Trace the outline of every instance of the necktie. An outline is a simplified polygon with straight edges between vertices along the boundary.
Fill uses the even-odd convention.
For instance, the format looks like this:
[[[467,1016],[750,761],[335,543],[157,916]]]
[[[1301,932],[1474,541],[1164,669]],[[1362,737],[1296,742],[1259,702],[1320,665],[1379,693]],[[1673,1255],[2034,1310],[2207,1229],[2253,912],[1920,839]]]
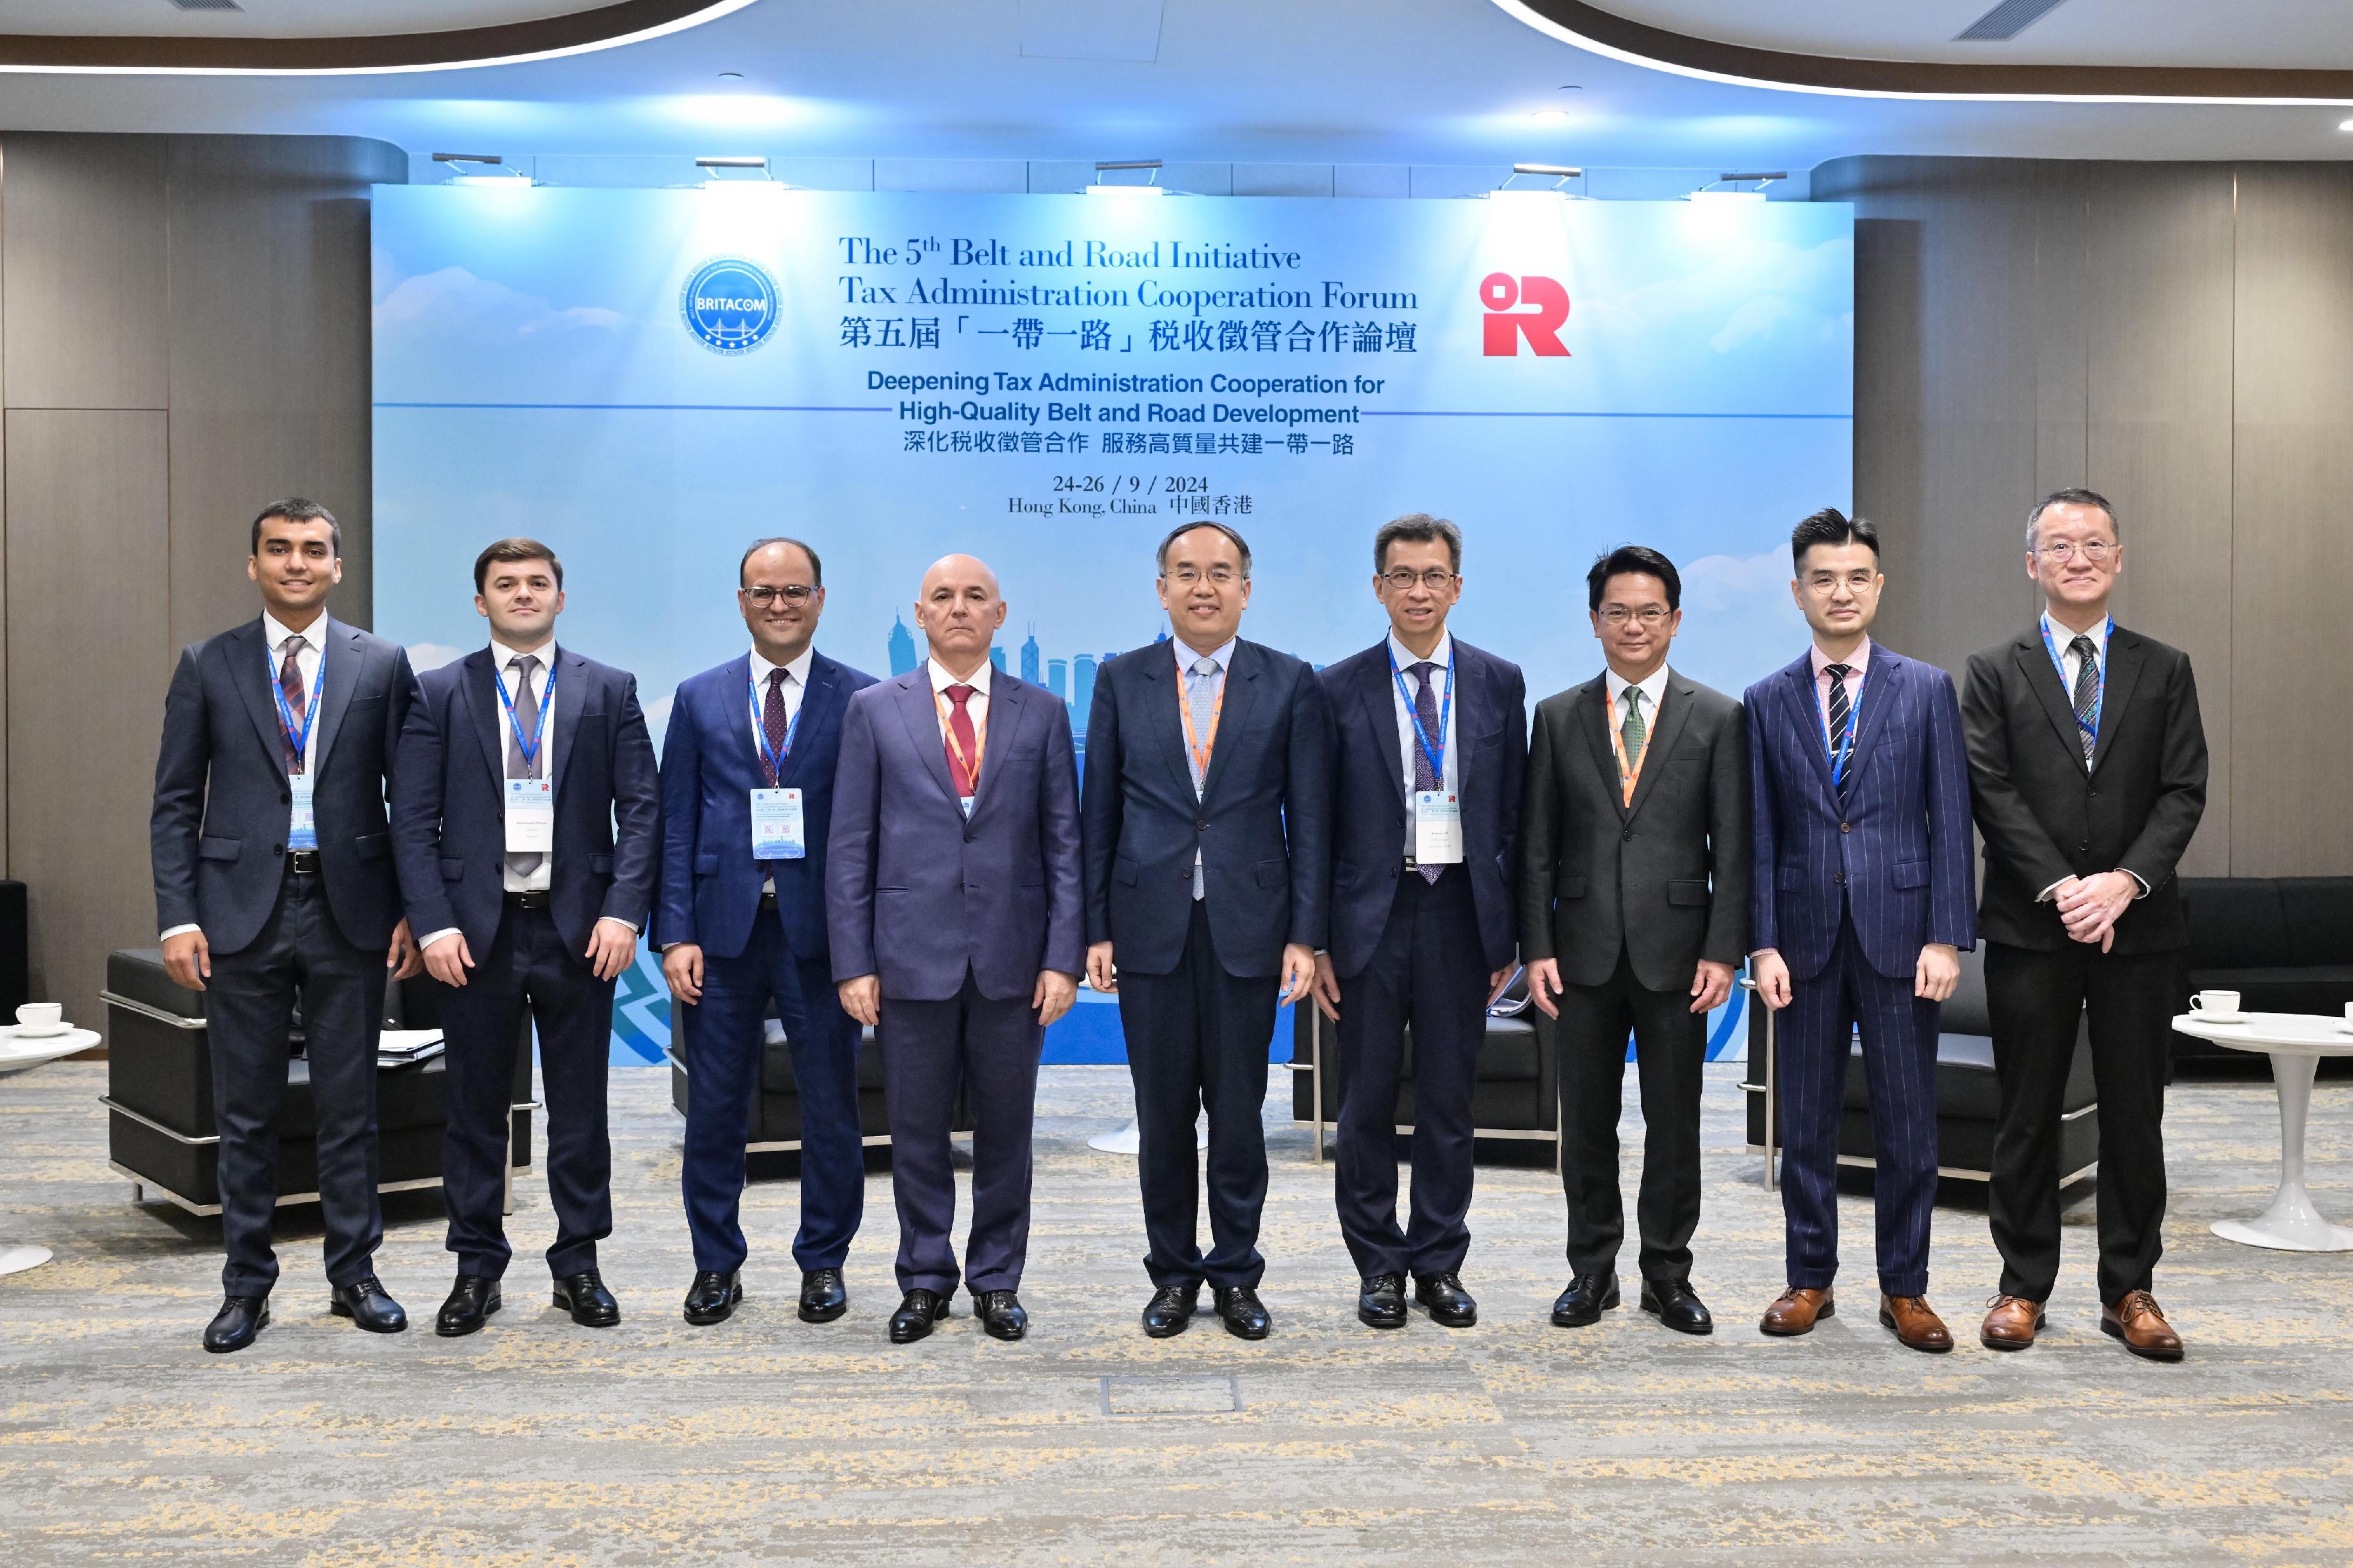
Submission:
[[[1844,682],[1852,667],[1843,664],[1830,664],[1823,670],[1831,680],[1827,709],[1827,728],[1834,770],[1841,755],[1845,752],[1850,742],[1851,715],[1850,701]],[[1841,804],[1845,799],[1847,784],[1852,776],[1852,757],[1838,773],[1837,792]]]
[[[771,788],[780,785],[779,765],[785,760],[789,724],[783,691],[786,672],[782,669],[772,669],[768,677],[763,712],[763,725],[767,745],[762,760]]]
[[[280,680],[287,706],[294,721],[294,732],[280,731],[289,775],[302,774],[306,769],[306,760],[294,737],[303,731],[307,698],[298,656],[306,645],[301,635],[289,637],[285,644]]]
[[[506,776],[511,779],[536,779],[543,776],[544,750],[538,744],[541,720],[533,685],[533,675],[540,661],[535,656],[524,655],[512,660],[509,667],[515,676],[516,689],[513,694],[513,723],[510,726],[506,752]],[[544,858],[537,852],[512,852],[508,857],[508,868],[520,876],[528,876],[538,870]]]
[[[1410,667],[1417,681],[1415,710],[1422,733],[1428,735],[1433,744],[1442,748],[1444,742],[1434,687],[1435,663],[1424,660]],[[1444,786],[1438,770],[1432,767],[1429,752],[1417,736],[1414,747],[1414,786],[1417,792],[1440,790]],[[1434,885],[1444,871],[1442,864],[1417,865],[1417,869],[1426,883]]]
[[[2071,643],[2070,650],[2078,656],[2080,662],[2073,697],[2073,710],[2078,721],[2078,731],[2087,770],[2094,761],[2097,725],[2094,715],[2100,699],[2101,682],[2096,649],[2088,636],[2077,635]]]
[[[1187,747],[1188,770],[1198,797],[1204,788],[1209,751],[1213,747],[1216,719],[1216,661],[1205,656],[1198,659],[1187,673],[1187,707],[1192,727]],[[1193,872],[1192,897],[1197,900],[1206,897],[1204,864],[1198,849]]]
[[[1641,710],[1641,689],[1630,685],[1625,688],[1622,698],[1625,708],[1625,714],[1620,730],[1620,742],[1626,758],[1626,771],[1621,782],[1623,804],[1630,806],[1631,797],[1640,774],[1647,742],[1647,726]]]
[[[968,798],[976,795],[979,762],[976,733],[967,705],[976,689],[967,684],[954,684],[944,689],[953,706],[947,727],[948,742],[946,748],[951,775],[958,797]]]

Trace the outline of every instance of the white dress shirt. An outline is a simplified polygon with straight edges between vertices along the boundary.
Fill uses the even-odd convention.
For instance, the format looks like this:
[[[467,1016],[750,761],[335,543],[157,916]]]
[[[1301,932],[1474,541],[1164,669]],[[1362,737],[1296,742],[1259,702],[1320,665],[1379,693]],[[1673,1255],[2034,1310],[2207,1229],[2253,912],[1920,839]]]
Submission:
[[[1233,637],[1204,656],[1173,636],[1170,640],[1179,676],[1177,693],[1183,715],[1189,715],[1195,665],[1205,657],[1215,665],[1215,672],[1210,678],[1213,709],[1221,714],[1223,690],[1237,639]],[[1197,847],[1193,897],[1198,900],[1206,896],[1204,861],[1200,849]],[[1214,748],[1210,735],[1194,732],[1187,742],[1188,748],[1197,742]],[[1201,781],[1197,785],[1197,799],[1203,792],[1208,775],[1205,768]],[[1184,731],[1187,720],[1180,715],[1180,732]],[[1188,775],[1192,759],[1187,755]]]
[[[1399,674],[1389,682],[1394,713],[1399,733],[1402,778],[1409,807],[1403,854],[1409,861],[1413,858],[1416,837],[1414,805],[1418,755],[1421,745],[1415,727],[1414,708],[1408,699],[1408,692],[1419,699],[1418,678],[1412,667],[1420,660],[1391,634],[1387,640],[1388,656]],[[1449,679],[1447,672],[1454,658],[1450,633],[1443,633],[1430,658],[1433,665],[1433,705],[1440,716],[1443,734],[1433,738],[1440,748],[1442,765],[1439,787],[1445,793],[1461,795],[1460,765],[1455,742],[1457,727],[1453,708],[1448,701]]]
[[[953,711],[953,700],[945,696],[949,686],[960,684],[975,688],[974,695],[966,701],[966,710],[978,732],[985,738],[993,662],[985,658],[972,675],[960,678],[948,671],[934,657],[926,660],[932,689],[935,694],[934,715],[944,744],[947,730],[947,714]]]
[[[746,691],[747,713],[755,753],[762,757],[762,774],[765,778],[766,746],[764,716],[768,679],[771,673],[781,668],[786,675],[781,689],[788,731],[797,720],[814,656],[813,644],[787,664],[780,667],[767,660],[754,648],[749,656],[752,686]],[[775,892],[773,876],[763,879],[763,893]],[[756,702],[752,698],[753,689],[758,692]]]
[[[1610,703],[1609,729],[1622,748],[1622,733],[1626,714],[1625,693],[1630,684],[1640,694],[1637,700],[1645,725],[1644,754],[1639,765],[1647,769],[1651,741],[1655,741],[1662,701],[1668,684],[1669,667],[1663,663],[1641,683],[1629,683],[1612,668],[1605,668],[1606,690]]]

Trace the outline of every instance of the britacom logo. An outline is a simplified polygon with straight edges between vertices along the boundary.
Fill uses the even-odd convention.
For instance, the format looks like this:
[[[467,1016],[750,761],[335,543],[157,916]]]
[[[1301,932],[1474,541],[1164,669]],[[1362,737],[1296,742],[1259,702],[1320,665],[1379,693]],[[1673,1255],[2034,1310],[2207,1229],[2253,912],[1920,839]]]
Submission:
[[[1483,319],[1483,357],[1516,357],[1524,338],[1533,354],[1541,357],[1570,357],[1558,334],[1570,314],[1570,299],[1563,285],[1552,278],[1541,276],[1514,276],[1498,270],[1482,280],[1477,292],[1486,313]]]
[[[681,312],[688,329],[701,342],[716,353],[731,355],[745,354],[760,346],[772,334],[778,312],[779,292],[772,277],[756,263],[742,258],[722,258],[706,261],[691,275],[681,293]]]

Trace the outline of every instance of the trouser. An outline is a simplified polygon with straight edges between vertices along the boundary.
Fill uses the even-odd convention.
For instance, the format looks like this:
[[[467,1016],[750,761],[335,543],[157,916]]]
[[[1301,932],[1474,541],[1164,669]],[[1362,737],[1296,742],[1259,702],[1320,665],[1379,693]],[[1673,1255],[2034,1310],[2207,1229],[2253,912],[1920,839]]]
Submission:
[[[1338,1146],[1335,1165],[1335,1205],[1343,1236],[1360,1276],[1459,1271],[1470,1244],[1467,1215],[1473,1186],[1472,1097],[1477,1055],[1484,1037],[1487,979],[1472,890],[1465,868],[1450,865],[1433,885],[1410,869],[1401,872],[1388,921],[1365,968],[1340,980]],[[1397,1213],[1398,1169],[1393,1145],[1409,1029],[1412,1058],[1411,1212],[1409,1225],[1400,1229]]]
[[[1162,975],[1122,973],[1117,995],[1134,1091],[1140,1141],[1139,1173],[1148,1245],[1145,1266],[1155,1286],[1256,1287],[1265,1271],[1257,1239],[1268,1181],[1262,1122],[1271,1043],[1280,986],[1279,976],[1240,977],[1229,973],[1218,958],[1203,900],[1195,900],[1186,943],[1175,969]],[[1200,1176],[1197,1157],[1196,1118],[1205,1106],[1208,1116],[1208,1196],[1213,1247],[1205,1259],[1197,1244]]]
[[[974,1123],[971,1215],[963,1277],[973,1293],[1019,1289],[1029,1231],[1032,1170],[1031,1132],[1043,1031],[1028,994],[999,1000],[985,997],[969,970],[957,994],[936,1002],[881,998],[880,1030],[891,1132],[893,1194],[901,1234],[896,1273],[901,1289],[953,1294],[959,1277],[953,1239],[956,1194],[951,1160],[951,1121],[960,1088],[969,1093]]]
[[[597,980],[586,957],[571,951],[546,908],[525,909],[509,902],[491,945],[460,987],[439,987],[448,1100],[442,1172],[449,1222],[447,1247],[458,1256],[459,1275],[500,1279],[512,1255],[503,1229],[513,1083],[525,1016],[535,1026],[546,1113],[546,1177],[558,1230],[546,1256],[553,1277],[565,1279],[596,1267],[596,1244],[612,1231],[607,1087],[614,983]]]
[[[800,1223],[792,1251],[803,1271],[841,1268],[861,1216],[865,1180],[857,1092],[857,1060],[861,1027],[841,1009],[827,957],[793,955],[774,908],[762,908],[742,953],[729,959],[706,955],[702,1000],[692,1008],[687,1047],[689,1096],[681,1183],[697,1270],[733,1272],[748,1256],[739,1217],[751,1104],[759,1089],[765,1008],[773,1002],[789,1043],[800,1114]]]
[[[1612,1271],[1626,1231],[1618,1164],[1624,1062],[1630,1032],[1634,1040],[1646,1142],[1637,1208],[1641,1276],[1661,1283],[1689,1283],[1691,1242],[1701,1211],[1700,1123],[1706,1016],[1692,1013],[1689,990],[1652,991],[1641,984],[1622,947],[1614,973],[1599,985],[1566,984],[1558,1000],[1563,1182],[1567,1203],[1567,1260],[1576,1276]]]
[[[2096,1191],[2099,1292],[2105,1303],[2149,1287],[2160,1252],[2168,1188],[2161,1124],[2169,1052],[2169,1019],[2178,990],[2179,952],[2122,955],[2072,942],[2064,951],[2044,952],[1989,943],[1986,977],[2000,1102],[1989,1200],[1991,1234],[2003,1260],[2000,1291],[2040,1302],[2050,1298],[2061,1255],[2061,1125],[2064,1091],[2086,1007],[2099,1131]]]
[[[1873,969],[1846,915],[1831,957],[1819,975],[1792,982],[1792,1000],[1777,1019],[1788,1283],[1796,1288],[1828,1289],[1837,1271],[1836,1169],[1844,1085],[1853,1038],[1859,1029],[1870,1096],[1874,1152],[1878,1272],[1883,1293],[1898,1298],[1925,1295],[1937,1163],[1935,1066],[1940,1005],[1914,996],[1914,976],[1888,977]]]
[[[321,877],[287,872],[275,910],[253,942],[233,953],[214,952],[206,1004],[217,1130],[225,1295],[266,1296],[279,1276],[270,1232],[279,1187],[280,1114],[287,1087],[291,1018],[300,994],[316,1131],[318,1185],[325,1236],[324,1260],[329,1283],[340,1288],[369,1276],[383,1231],[377,1191],[376,1049],[386,981],[385,952],[349,943],[333,920]]]

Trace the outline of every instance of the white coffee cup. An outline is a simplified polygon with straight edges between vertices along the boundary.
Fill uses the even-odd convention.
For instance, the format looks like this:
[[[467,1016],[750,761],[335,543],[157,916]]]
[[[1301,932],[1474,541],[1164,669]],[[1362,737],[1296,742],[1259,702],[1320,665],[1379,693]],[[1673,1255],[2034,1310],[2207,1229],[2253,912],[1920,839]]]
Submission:
[[[43,1035],[59,1032],[64,1026],[61,1017],[61,1003],[27,1003],[16,1008],[16,1017],[21,1029],[31,1034]]]
[[[2189,998],[2190,1005],[2199,1016],[2211,1021],[2225,1022],[2240,1020],[2242,994],[2235,990],[2210,990],[2194,994]]]

